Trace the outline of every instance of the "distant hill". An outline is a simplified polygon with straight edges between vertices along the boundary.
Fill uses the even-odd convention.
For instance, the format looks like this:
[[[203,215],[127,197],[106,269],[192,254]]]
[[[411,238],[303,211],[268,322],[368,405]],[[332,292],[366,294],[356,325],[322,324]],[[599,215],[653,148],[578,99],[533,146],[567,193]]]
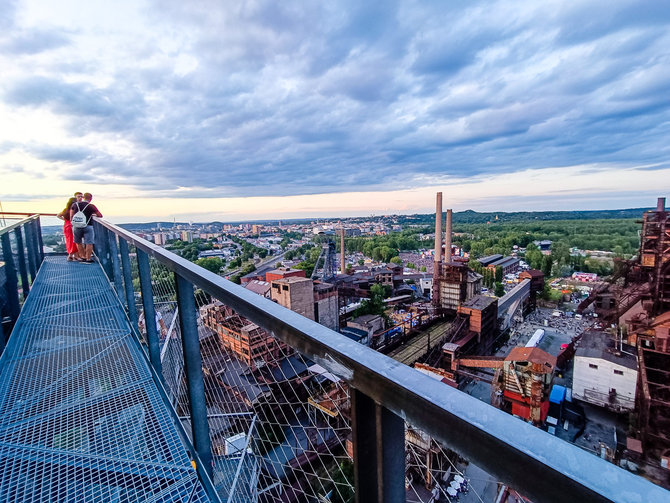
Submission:
[[[630,209],[604,210],[574,211],[548,211],[526,212],[478,212],[471,210],[453,213],[453,224],[463,223],[512,222],[562,220],[584,220],[607,219],[630,219],[641,218],[643,213],[654,208],[632,208]],[[399,215],[397,219],[400,224],[422,224],[430,225],[434,223],[435,215],[431,214]]]

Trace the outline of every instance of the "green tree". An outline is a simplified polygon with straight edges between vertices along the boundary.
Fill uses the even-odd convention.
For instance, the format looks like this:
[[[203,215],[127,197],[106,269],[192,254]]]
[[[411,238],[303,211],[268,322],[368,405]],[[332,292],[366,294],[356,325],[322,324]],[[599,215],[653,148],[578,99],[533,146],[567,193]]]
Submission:
[[[538,270],[542,269],[543,263],[543,256],[540,250],[533,243],[528,244],[526,249],[525,260],[529,265],[532,269],[536,269]]]
[[[202,258],[195,261],[196,265],[204,268],[214,273],[219,273],[219,272],[225,264],[220,258],[216,257],[208,257],[206,258]]]
[[[541,271],[545,274],[546,279],[547,278],[551,277],[551,272],[553,264],[553,260],[551,255],[550,254],[548,255],[544,255],[543,263]]]
[[[353,488],[354,482],[354,467],[353,462],[346,460],[341,462],[340,462],[338,471],[337,469],[332,476],[332,482],[334,486],[334,490],[331,499],[332,503],[354,503],[354,492]]]
[[[356,309],[355,314],[356,317],[368,314],[384,315],[384,300],[387,294],[387,289],[383,286],[379,284],[374,284],[371,288],[371,297],[362,301],[360,306]]]
[[[496,266],[495,271],[495,281],[500,282],[502,282],[503,276],[503,270],[501,266]]]
[[[307,261],[303,261],[294,266],[296,267],[295,268],[304,270],[305,272],[306,277],[311,277],[313,271],[315,266],[314,262]]]
[[[399,264],[402,264],[402,260],[399,256],[395,256],[390,259],[391,264],[392,263]],[[409,263],[407,266],[409,267]]]
[[[494,292],[497,297],[501,297],[504,296],[505,292],[503,284],[500,282],[496,282],[495,285],[495,292]]]

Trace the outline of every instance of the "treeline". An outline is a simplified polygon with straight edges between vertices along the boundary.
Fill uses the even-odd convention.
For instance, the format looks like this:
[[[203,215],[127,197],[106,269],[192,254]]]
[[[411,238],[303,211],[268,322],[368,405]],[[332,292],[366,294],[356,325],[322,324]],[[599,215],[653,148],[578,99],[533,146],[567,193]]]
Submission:
[[[199,252],[213,249],[213,245],[211,243],[199,238],[195,238],[190,243],[185,241],[177,240],[169,240],[165,248],[178,254],[182,257],[192,262],[197,261]]]
[[[295,249],[287,251],[284,255],[285,260],[292,260],[296,258],[302,258],[307,252],[315,247],[315,244],[311,243],[307,243]]]
[[[433,244],[433,240],[427,241],[420,241],[418,238],[419,233],[430,233],[431,229],[427,227],[423,229],[406,229],[398,233],[393,233],[381,236],[363,237],[353,237],[345,238],[345,248],[348,253],[354,251],[363,253],[366,256],[378,261],[388,262],[394,257],[398,256],[399,250],[408,251],[418,250],[422,248],[431,248]],[[336,244],[339,253],[339,239]]]
[[[262,259],[266,257],[268,253],[268,250],[256,246],[243,239],[231,234],[227,236],[231,240],[241,246],[240,262],[244,262],[251,259],[256,255]]]
[[[645,211],[652,208],[635,208],[631,209],[580,211],[550,211],[528,212],[478,212],[471,210],[453,213],[453,224],[468,223],[491,223],[544,221],[567,220],[591,220],[614,219],[633,219],[640,218]],[[414,215],[397,215],[396,220],[399,224],[426,225],[434,225],[435,214],[416,214]]]
[[[585,250],[602,250],[625,256],[633,255],[639,248],[638,232],[641,226],[631,219],[608,219],[606,220],[574,220],[480,224],[463,224],[455,225],[453,242],[471,254],[475,258],[497,253],[505,255],[510,254],[514,245],[524,248],[535,241],[552,240],[552,251],[556,245]]]

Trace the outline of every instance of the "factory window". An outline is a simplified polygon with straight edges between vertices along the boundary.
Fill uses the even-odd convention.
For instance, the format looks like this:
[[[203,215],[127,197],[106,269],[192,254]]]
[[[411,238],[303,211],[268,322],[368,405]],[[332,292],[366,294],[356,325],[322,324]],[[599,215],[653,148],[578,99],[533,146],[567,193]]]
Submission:
[[[594,364],[589,364],[589,368],[596,369],[598,369],[598,365]]]
[[[615,368],[614,373],[614,374],[619,375],[623,375],[624,373],[624,372],[620,370],[616,370]]]

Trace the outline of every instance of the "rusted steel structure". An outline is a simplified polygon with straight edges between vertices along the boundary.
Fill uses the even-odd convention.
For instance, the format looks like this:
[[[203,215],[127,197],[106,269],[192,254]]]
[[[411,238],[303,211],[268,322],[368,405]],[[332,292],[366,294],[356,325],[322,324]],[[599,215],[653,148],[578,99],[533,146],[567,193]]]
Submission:
[[[450,369],[454,374],[464,374],[469,376],[468,372],[464,372],[461,368],[481,368],[496,369],[492,384],[492,405],[505,409],[514,415],[539,426],[545,422],[549,408],[549,396],[552,384],[554,370],[556,366],[556,358],[542,350],[538,348],[524,347],[515,347],[506,357],[486,356],[468,356],[452,358],[450,364]]]
[[[643,214],[639,254],[633,261],[619,261],[615,273],[608,282],[597,286],[587,300],[578,307],[579,312],[594,302],[596,311],[606,324],[618,322],[622,340],[625,336],[629,344],[635,346],[638,363],[638,381],[636,397],[636,410],[638,417],[637,436],[641,442],[644,458],[653,463],[670,458],[670,214],[665,207],[665,198],[658,198],[656,208]]]
[[[216,333],[222,347],[233,352],[235,356],[253,369],[260,364],[272,364],[280,359],[289,349],[287,345],[276,338],[270,333],[237,313],[229,307],[218,302],[201,307],[200,312],[204,325]]]
[[[641,298],[642,311],[631,317],[628,326],[630,341],[637,343],[639,368],[638,391],[637,395],[639,420],[639,430],[646,457],[651,460],[659,460],[670,457],[670,214],[665,207],[665,198],[658,198],[656,210],[647,212],[643,215],[640,251],[637,264],[633,266],[633,274],[647,282],[643,286]]]
[[[651,311],[654,316],[670,310],[670,213],[665,210],[665,198],[658,198],[656,211],[647,211],[643,217],[640,254],[639,259],[640,266],[650,277],[652,307]]]

